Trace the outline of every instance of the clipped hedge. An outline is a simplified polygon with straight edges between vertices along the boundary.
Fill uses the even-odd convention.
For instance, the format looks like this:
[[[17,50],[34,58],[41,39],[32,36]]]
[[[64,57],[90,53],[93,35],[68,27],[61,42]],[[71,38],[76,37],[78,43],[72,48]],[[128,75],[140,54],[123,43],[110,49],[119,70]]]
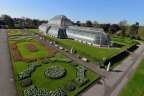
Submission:
[[[28,79],[21,82],[21,87],[26,87],[31,85],[32,84],[32,80],[30,79]]]
[[[71,66],[76,67],[78,66],[78,63],[74,62],[73,63],[72,61]]]
[[[49,90],[43,89],[39,89],[35,86],[34,86],[30,87],[30,88],[23,91],[23,95],[26,96],[66,96],[66,93],[60,88],[55,89],[57,90]]]
[[[73,61],[72,60],[68,58],[51,58],[50,61],[55,62],[65,62],[69,63]]]
[[[75,90],[75,86],[71,83],[69,83],[65,85],[65,89],[69,91],[74,91]]]
[[[86,68],[82,67],[83,66],[78,66],[77,68],[76,66],[77,72],[76,76],[77,74],[77,78],[75,79],[74,80],[75,83],[80,87],[87,83],[89,81],[87,77],[85,75]]]
[[[37,62],[38,63],[34,63],[28,66],[28,68],[24,70],[24,71],[19,73],[18,76],[19,80],[22,80],[31,76],[31,74],[37,67],[41,66],[41,64]]]

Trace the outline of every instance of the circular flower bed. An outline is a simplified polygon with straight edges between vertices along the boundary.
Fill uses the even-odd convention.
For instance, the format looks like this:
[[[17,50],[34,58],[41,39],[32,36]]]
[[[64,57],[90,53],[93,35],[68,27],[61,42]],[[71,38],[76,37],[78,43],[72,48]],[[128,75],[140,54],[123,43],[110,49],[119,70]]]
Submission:
[[[51,79],[58,79],[64,76],[66,72],[64,68],[60,66],[53,66],[49,68],[45,71],[45,76]]]
[[[75,90],[75,86],[71,83],[69,83],[65,85],[65,89],[69,91],[74,91]]]

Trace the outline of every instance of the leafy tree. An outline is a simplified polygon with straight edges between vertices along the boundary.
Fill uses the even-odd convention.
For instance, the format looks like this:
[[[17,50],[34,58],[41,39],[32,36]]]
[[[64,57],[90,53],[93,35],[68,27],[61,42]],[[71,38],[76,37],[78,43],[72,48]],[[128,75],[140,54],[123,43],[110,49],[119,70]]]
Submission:
[[[138,36],[142,39],[144,40],[144,27],[139,27],[138,32]]]
[[[8,25],[9,28],[14,28],[14,21],[10,16],[6,15],[2,15],[1,17],[3,22],[7,25]]]
[[[139,36],[136,35],[138,35],[139,23],[137,21],[136,23],[132,25],[128,31],[128,34],[132,40],[133,39]]]
[[[89,20],[87,20],[85,24],[86,27],[92,27],[92,22]]]
[[[112,34],[116,33],[119,29],[120,30],[119,26],[117,24],[113,24],[112,26],[111,24],[108,30],[109,33]]]
[[[110,24],[100,24],[100,28],[102,28],[106,31],[104,32],[108,32],[108,30],[110,26]]]
[[[75,24],[78,26],[81,26],[81,22],[79,21],[78,20]]]

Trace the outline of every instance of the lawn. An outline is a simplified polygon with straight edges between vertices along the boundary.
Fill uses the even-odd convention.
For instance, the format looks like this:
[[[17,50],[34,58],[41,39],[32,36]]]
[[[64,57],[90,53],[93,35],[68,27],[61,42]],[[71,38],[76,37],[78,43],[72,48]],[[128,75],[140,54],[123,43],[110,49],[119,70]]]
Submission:
[[[144,78],[144,59],[143,59],[137,68],[134,74],[131,79],[130,79],[122,92],[120,96],[143,96],[144,94],[144,82],[143,84]]]
[[[72,81],[77,77],[76,74],[77,71],[75,67],[71,66],[71,63],[61,62],[52,62],[51,63],[50,58],[55,58],[55,57],[60,58],[67,58],[67,57],[57,52],[54,57],[53,57],[47,58],[45,57],[45,59],[36,61],[35,62],[38,62],[42,64],[42,66],[38,67],[33,73],[32,71],[31,77],[27,78],[30,79],[34,82],[28,87],[22,88],[20,85],[23,80],[19,80],[18,77],[18,73],[22,72],[24,70],[30,65],[34,63],[34,62],[28,63],[21,61],[17,61],[15,62],[13,58],[12,49],[10,48],[12,64],[13,64],[14,74],[18,91],[19,95],[19,96],[23,96],[23,91],[26,89],[30,88],[32,86],[37,86],[39,88],[51,90],[55,90],[56,88],[60,88],[69,96],[74,96],[86,87],[96,80],[99,76],[87,69],[86,73],[85,74],[86,76],[89,80],[89,82],[88,82],[81,87],[79,87]],[[25,58],[37,58],[43,56],[46,56],[44,55],[49,54],[49,51],[47,50],[41,45],[35,42],[34,43],[35,39],[33,39],[33,41],[28,40],[22,41],[22,39],[20,43],[17,43],[17,48],[20,52],[21,56]],[[66,71],[66,72],[65,76],[59,79],[50,79],[45,77],[44,73],[46,69],[52,66],[56,66],[54,65],[58,65],[63,67]],[[35,52],[30,52],[25,48],[24,44],[32,44],[39,50]],[[76,88],[75,90],[71,92],[66,90],[65,87],[65,85],[68,83],[72,83]],[[47,61],[50,63],[46,64],[43,64],[42,61]],[[11,43],[12,42],[16,42],[9,39],[9,47]],[[78,66],[80,66],[79,64]],[[25,78],[24,80],[26,80]]]
[[[80,56],[80,57],[84,57],[86,56],[84,54],[88,55],[86,57],[90,62],[91,62],[96,65],[99,63],[95,60],[92,58],[96,58],[102,60],[104,58],[109,58],[115,56],[115,54],[119,53],[120,52],[128,47],[132,45],[132,43],[130,42],[134,41],[126,37],[123,37],[114,35],[110,35],[112,40],[113,42],[114,40],[114,47],[118,47],[116,48],[101,48],[90,46],[85,44],[79,43],[73,40],[67,39],[57,39],[52,37],[46,36],[49,38],[53,41],[56,40],[54,41],[58,42],[58,46],[59,44],[60,43],[67,46],[69,48],[63,47],[66,48],[69,52],[72,47],[78,51],[80,51],[84,53],[83,55],[82,55],[79,53],[74,53]],[[113,68],[117,65],[124,59],[127,57],[124,57],[123,59],[117,62],[110,67]],[[36,33],[37,31],[37,29],[28,29],[28,30]]]
[[[44,56],[48,54],[49,54],[49,50],[48,52],[47,49],[45,49],[42,45],[41,47],[38,43],[34,42],[20,42],[22,43],[17,43],[18,50],[20,50],[20,52],[22,56],[22,57],[27,58],[31,58],[35,57],[36,58]],[[37,49],[38,47],[38,51],[36,52],[29,52],[25,46],[24,45],[27,44],[33,44]]]

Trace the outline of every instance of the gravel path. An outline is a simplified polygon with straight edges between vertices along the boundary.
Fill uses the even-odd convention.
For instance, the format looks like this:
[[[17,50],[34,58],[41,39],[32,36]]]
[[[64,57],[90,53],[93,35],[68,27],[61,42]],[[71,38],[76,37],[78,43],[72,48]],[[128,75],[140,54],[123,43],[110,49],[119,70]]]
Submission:
[[[5,29],[1,29],[0,34],[0,96],[18,96],[17,91],[16,84],[14,78],[12,66],[10,58],[10,55],[8,43],[6,31]]]

